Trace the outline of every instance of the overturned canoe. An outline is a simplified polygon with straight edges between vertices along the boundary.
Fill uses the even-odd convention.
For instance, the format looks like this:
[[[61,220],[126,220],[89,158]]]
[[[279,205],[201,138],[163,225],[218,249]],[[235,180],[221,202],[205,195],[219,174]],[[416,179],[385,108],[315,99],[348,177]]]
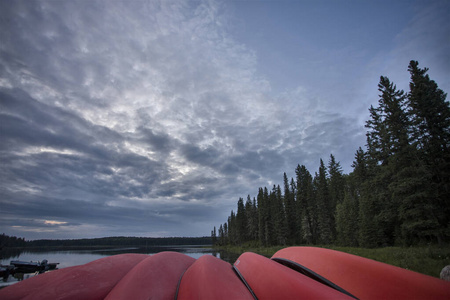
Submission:
[[[233,299],[252,300],[253,298],[250,292],[236,275],[230,264],[220,259],[210,255],[204,255],[199,258],[186,272],[181,279],[176,300],[207,299],[222,300]]]
[[[276,252],[272,257],[273,260],[316,278],[316,280],[324,280],[332,283],[342,288],[350,293],[360,299],[450,299],[450,282],[397,267],[365,258],[338,251],[328,249],[312,247],[289,247]]]
[[[111,291],[105,299],[110,300],[117,300],[121,299],[125,300],[134,299],[174,299],[177,285],[181,276],[196,260],[189,256],[175,252],[162,252],[148,257],[139,263],[125,275]]]
[[[234,264],[234,267],[242,279],[257,298],[261,300],[268,299],[297,299],[300,295],[304,299],[354,299],[342,292],[334,289],[291,269],[265,257],[254,253],[247,252],[241,255]]]
[[[450,299],[450,283],[442,280],[345,253],[320,248],[304,247],[291,247],[278,251],[271,259],[252,253],[243,253],[233,265],[210,255],[205,255],[196,260],[186,255],[174,252],[162,252],[151,256],[143,254],[125,254],[106,257],[84,265],[65,268],[36,276],[0,290],[0,299],[109,299],[176,299],[180,300],[203,299],[356,299]]]
[[[122,254],[99,259],[84,265],[65,268],[42,274],[25,280],[0,290],[0,299],[84,299],[89,300],[104,299],[118,282],[136,265],[149,256],[144,254]]]

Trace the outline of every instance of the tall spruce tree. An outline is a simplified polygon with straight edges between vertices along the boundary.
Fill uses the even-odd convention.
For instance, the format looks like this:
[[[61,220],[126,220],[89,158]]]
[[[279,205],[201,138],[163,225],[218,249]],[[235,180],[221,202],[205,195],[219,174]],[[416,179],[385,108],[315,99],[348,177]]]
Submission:
[[[318,209],[318,225],[320,242],[326,244],[331,244],[334,240],[333,232],[335,228],[333,218],[333,211],[331,205],[331,198],[330,196],[327,178],[327,172],[326,168],[322,159],[320,159],[319,173],[316,173],[314,180],[316,192],[316,198]]]
[[[247,223],[245,209],[244,202],[243,198],[239,198],[237,205],[236,222],[236,242],[240,244],[245,241],[246,241],[247,231]]]
[[[405,110],[406,100],[406,96],[403,90],[397,90],[396,86],[386,77],[381,76],[378,86],[378,90],[382,93],[379,96],[378,107],[369,109],[372,118],[367,121],[366,126],[368,129],[367,136],[368,150],[370,157],[378,164],[387,165],[389,157],[400,152],[408,143],[408,118]]]
[[[219,237],[218,241],[219,245],[224,245],[225,243],[225,239],[224,230],[222,224],[220,224],[218,232],[218,239]]]
[[[237,239],[236,220],[236,216],[233,210],[232,210],[230,215],[228,219],[228,239],[230,244],[237,244]]]
[[[408,160],[408,164],[399,170],[395,175],[397,177],[390,186],[390,190],[394,199],[400,199],[399,215],[402,243],[408,246],[425,242],[433,242],[433,237],[436,238],[436,232],[440,227],[438,220],[435,216],[433,201],[433,191],[430,190],[431,174],[424,163],[416,155],[417,150],[411,147],[412,151],[408,153],[410,160],[407,155],[404,160]]]
[[[263,223],[264,231],[264,244],[268,246],[271,244],[271,238],[273,230],[272,224],[271,207],[270,203],[271,203],[270,199],[270,195],[268,190],[267,187],[264,187],[263,192],[263,200],[264,198],[263,204],[265,205],[264,224]]]
[[[423,232],[427,232],[427,239],[433,239],[441,243],[450,241],[450,111],[449,104],[446,100],[446,94],[439,88],[435,81],[431,80],[427,74],[428,68],[420,69],[417,61],[411,61],[408,68],[411,77],[410,86],[410,91],[408,95],[409,114],[413,125],[412,135],[413,145],[419,150],[418,155],[425,174],[428,181],[428,192],[421,201],[416,198],[405,203],[402,215],[403,224],[402,229],[411,236],[416,236]],[[426,216],[418,217],[418,211],[424,204],[424,198],[428,198],[426,205],[429,209]]]
[[[329,163],[328,167],[329,179],[329,188],[331,200],[331,206],[334,207],[339,203],[343,201],[345,190],[345,181],[342,169],[340,162],[337,162],[333,154],[331,154]]]
[[[213,245],[217,244],[217,237],[216,228],[214,225],[214,229],[211,232],[211,237],[212,243]]]
[[[296,222],[295,199],[295,195],[291,191],[291,187],[288,180],[286,173],[285,172],[283,177],[284,185],[284,205],[286,217],[287,232],[286,233],[288,243],[292,244],[295,243]]]
[[[359,203],[361,198],[365,193],[363,186],[367,179],[367,167],[366,154],[360,146],[355,155],[355,159],[352,165],[353,171],[348,177],[347,175],[344,199],[342,203],[337,205],[336,211],[337,241],[340,244],[344,246],[358,246],[360,222],[359,213],[360,215]]]
[[[276,201],[275,205],[276,205],[274,213],[275,215],[275,220],[274,224],[275,228],[276,244],[280,245],[284,245],[287,243],[287,239],[288,227],[285,208],[282,194],[280,185],[277,185],[276,190]]]
[[[258,215],[258,237],[260,245],[264,245],[265,228],[264,224],[265,224],[266,207],[264,201],[264,192],[262,188],[260,187],[258,191],[257,197]]]
[[[393,197],[392,189],[398,186],[400,178],[394,175],[407,166],[404,155],[408,146],[408,120],[405,109],[406,96],[403,91],[397,89],[395,85],[386,77],[381,76],[378,88],[380,92],[378,106],[369,108],[371,117],[365,125],[368,129],[367,136],[368,156],[369,160],[368,164],[370,177],[363,185],[368,185],[365,189],[366,193],[362,195],[360,203],[360,245],[372,247],[382,245],[393,245],[400,234],[399,213],[399,207],[402,202],[401,198]]]
[[[278,219],[279,211],[278,213],[279,206],[278,208],[277,190],[275,185],[273,185],[272,189],[270,192],[268,197],[269,201],[269,210],[270,212],[268,217],[268,221],[266,224],[266,236],[267,244],[269,245],[273,245],[277,244],[277,235],[279,228]]]
[[[355,181],[357,186],[359,187],[363,184],[362,183],[366,181],[368,177],[368,168],[367,155],[365,151],[360,147],[359,148],[355,154],[355,159],[352,164],[353,170],[353,172],[352,172],[355,176]],[[359,189],[358,194],[360,194],[363,192]]]
[[[310,173],[304,165],[298,165],[296,169],[297,198],[296,199],[298,220],[297,221],[297,235],[299,243],[316,244],[318,241],[318,228],[317,205],[315,198],[313,186],[313,179]]]
[[[336,211],[337,205],[342,203],[344,199],[345,193],[345,178],[341,167],[339,162],[337,162],[333,154],[331,154],[329,163],[328,167],[329,179],[328,183],[330,196],[330,203],[331,215],[333,227],[333,237],[335,238],[337,233],[336,230]]]
[[[254,229],[253,233],[252,240],[257,241],[259,236],[259,218],[257,202],[256,198],[254,196],[252,204],[253,218],[255,228]]]
[[[359,212],[359,199],[356,186],[355,179],[354,180],[355,175],[353,173],[347,176],[346,183],[345,192],[343,201],[337,204],[336,211],[336,225],[337,237],[336,239],[337,243],[343,246],[351,246],[355,247],[358,246],[358,242],[359,224],[358,220]]]
[[[247,224],[246,225],[246,232],[245,241],[254,240],[256,239],[256,234],[258,225],[258,221],[257,212],[254,208],[253,205],[250,195],[248,195],[247,198],[245,205],[245,211]]]
[[[229,243],[228,238],[228,224],[226,221],[223,225],[224,239],[224,244],[228,244]]]
[[[293,200],[293,208],[292,206],[293,214],[293,219],[292,238],[292,244],[301,243],[303,242],[303,238],[301,234],[298,234],[299,227],[301,232],[301,226],[298,225],[300,221],[301,217],[301,211],[299,208],[297,201],[297,185],[294,179],[295,178],[291,178],[290,187],[290,193]]]
[[[265,188],[260,188],[258,194],[257,198],[258,206],[258,214],[259,222],[258,220],[259,227],[258,225],[259,240],[260,244],[266,246],[270,245],[271,241],[271,234],[273,230],[272,226],[271,217],[269,194],[267,187],[263,187]]]

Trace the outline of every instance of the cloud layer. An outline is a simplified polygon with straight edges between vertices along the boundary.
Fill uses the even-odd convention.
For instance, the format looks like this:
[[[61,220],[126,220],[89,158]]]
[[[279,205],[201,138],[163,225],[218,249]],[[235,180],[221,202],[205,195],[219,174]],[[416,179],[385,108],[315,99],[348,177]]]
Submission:
[[[343,113],[324,98],[311,98],[311,94],[301,87],[274,95],[270,81],[258,71],[257,53],[229,34],[230,22],[225,3],[210,1],[0,1],[0,115],[1,125],[0,140],[0,185],[1,231],[31,238],[55,237],[60,238],[118,235],[155,236],[191,236],[208,235],[212,226],[224,221],[239,197],[255,193],[258,187],[281,182],[283,171],[292,177],[296,164],[305,164],[313,173],[320,158],[327,159],[332,152],[348,172],[356,148],[364,144],[364,130],[358,115]]]

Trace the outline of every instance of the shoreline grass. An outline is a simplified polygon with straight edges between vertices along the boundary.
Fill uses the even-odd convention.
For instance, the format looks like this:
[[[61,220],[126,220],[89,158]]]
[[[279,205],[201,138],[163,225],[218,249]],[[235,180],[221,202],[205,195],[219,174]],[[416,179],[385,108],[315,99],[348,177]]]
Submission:
[[[439,278],[440,272],[445,265],[450,265],[450,247],[438,246],[434,245],[430,246],[398,247],[370,248],[344,247],[329,245],[315,246],[324,248],[345,252],[403,268],[420,273]],[[227,246],[215,247],[218,249],[229,252],[239,254],[246,252],[254,252],[269,258],[279,250],[288,246],[257,247],[245,244],[241,246]]]

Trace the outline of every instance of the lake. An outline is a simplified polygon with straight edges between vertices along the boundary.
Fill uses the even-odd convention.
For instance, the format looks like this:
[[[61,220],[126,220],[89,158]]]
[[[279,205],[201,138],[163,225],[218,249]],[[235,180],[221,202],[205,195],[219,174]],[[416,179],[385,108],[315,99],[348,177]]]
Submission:
[[[12,260],[40,262],[46,259],[50,263],[59,263],[58,269],[85,264],[98,259],[108,256],[127,253],[154,254],[164,251],[173,251],[183,253],[196,259],[203,255],[212,255],[233,264],[237,260],[238,255],[222,251],[217,251],[208,246],[199,246],[181,245],[179,246],[159,246],[139,248],[137,247],[110,248],[104,248],[84,250],[62,250],[34,249],[30,250],[4,249],[0,251],[0,263],[3,265],[9,265]],[[16,281],[11,275],[9,279],[6,283],[0,281],[0,287]]]

